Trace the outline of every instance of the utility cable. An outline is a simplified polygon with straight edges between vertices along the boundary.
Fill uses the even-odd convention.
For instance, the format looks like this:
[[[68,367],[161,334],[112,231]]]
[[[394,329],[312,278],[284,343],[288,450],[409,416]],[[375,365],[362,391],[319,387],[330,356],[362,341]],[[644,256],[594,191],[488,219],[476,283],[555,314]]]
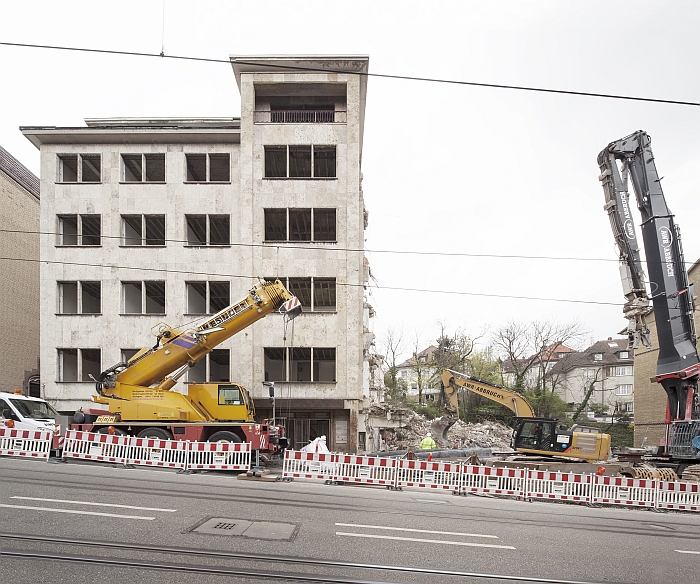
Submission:
[[[336,286],[351,288],[362,288],[368,290],[382,290],[408,292],[413,292],[494,298],[526,300],[595,305],[614,306],[621,306],[624,304],[613,302],[596,301],[513,295],[507,295],[461,291],[439,290],[392,286],[384,286],[377,284],[356,284],[336,282]],[[178,270],[163,268],[137,267],[84,263],[20,258],[0,257],[0,261],[19,261],[59,265],[69,265],[109,269],[134,270],[145,272],[171,273],[224,278],[247,279],[254,279],[258,276],[225,274],[215,274],[185,270]]]
[[[333,247],[324,249],[325,252],[336,251],[351,253],[383,254],[438,257],[458,257],[478,258],[567,261],[598,262],[610,262],[619,263],[620,259],[605,258],[565,256],[542,256],[515,254],[486,254],[462,252],[443,252],[400,250],[366,249],[356,248]],[[283,249],[306,250],[318,251],[319,247],[315,245],[306,245],[297,243],[281,242],[253,243],[230,243],[222,245],[193,244],[187,240],[164,238],[164,243],[180,243],[189,247],[205,247],[209,248],[230,247],[261,249],[267,249],[274,247]],[[11,233],[33,235],[61,236],[59,232],[9,229],[0,229],[0,233]],[[131,249],[145,249],[163,247],[163,246],[136,245],[132,246],[123,246]],[[112,236],[103,234],[99,236],[104,239],[123,240],[123,236]],[[692,266],[695,262],[683,262],[688,266]],[[652,261],[652,263],[667,263],[660,260]],[[63,246],[80,248],[81,246]]]
[[[308,67],[236,60],[236,64],[265,67],[274,69],[356,75],[368,77],[458,85],[546,93],[636,101],[677,105],[700,106],[700,102],[630,96],[602,93],[577,91],[523,86],[476,82],[414,76],[385,74],[317,67]],[[203,62],[232,64],[231,59],[219,59],[171,55],[161,54],[74,47],[42,45],[25,43],[0,42],[0,45],[17,47],[72,51],[130,56],[152,57]]]

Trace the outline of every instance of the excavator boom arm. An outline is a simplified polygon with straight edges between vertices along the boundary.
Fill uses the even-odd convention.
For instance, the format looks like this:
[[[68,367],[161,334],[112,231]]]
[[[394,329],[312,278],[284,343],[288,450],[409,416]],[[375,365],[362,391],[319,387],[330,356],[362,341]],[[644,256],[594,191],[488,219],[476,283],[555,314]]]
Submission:
[[[516,392],[449,369],[444,369],[442,375],[442,381],[449,404],[449,409],[453,411],[458,418],[457,395],[457,389],[461,388],[483,396],[507,407],[518,417],[534,417],[535,413],[533,409],[523,396]]]

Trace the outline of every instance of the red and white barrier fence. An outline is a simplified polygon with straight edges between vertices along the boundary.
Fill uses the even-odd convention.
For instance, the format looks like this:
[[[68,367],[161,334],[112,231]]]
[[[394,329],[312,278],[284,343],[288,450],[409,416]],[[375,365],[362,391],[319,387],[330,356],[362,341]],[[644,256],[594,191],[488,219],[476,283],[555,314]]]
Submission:
[[[432,462],[416,460],[399,460],[399,465],[397,473],[396,487],[420,487],[432,489],[459,491],[460,486],[460,465],[455,463],[437,462]]]
[[[597,503],[644,507],[656,507],[658,484],[659,480],[649,479],[637,479],[624,477],[604,476],[593,475],[592,494],[592,502]]]
[[[338,454],[318,453],[313,453],[301,451],[296,451],[286,450],[283,468],[283,477],[290,479],[302,478],[329,481],[334,479],[336,473],[338,458]]]
[[[52,440],[52,432],[24,430],[5,428],[0,428],[0,456],[12,456],[41,459],[48,460],[51,448]]]
[[[559,500],[583,502],[592,502],[591,481],[595,475],[589,475],[542,471],[527,471],[527,498],[534,499]]]
[[[249,443],[209,443],[153,439],[84,432],[67,430],[63,453],[63,457],[123,464],[191,470],[200,469],[223,470],[248,470],[250,466],[251,451]]]
[[[361,484],[384,485],[390,487],[396,487],[398,461],[392,458],[378,457],[371,457],[352,455],[338,454],[336,471],[331,480],[338,482],[349,482]]]
[[[685,483],[677,482],[659,481],[657,495],[657,507],[664,509],[671,509],[691,511],[700,511],[700,484],[696,483]]]
[[[529,500],[536,499],[570,501],[584,503],[598,503],[646,508],[657,508],[700,511],[700,484],[619,477],[468,465],[459,463],[358,456],[332,453],[321,454],[286,450],[282,478],[289,479],[296,478],[386,486],[395,489],[406,487],[446,490],[461,494],[485,494],[511,496]]]
[[[249,443],[235,443],[191,442],[187,454],[187,470],[194,470],[203,469],[212,470],[249,470],[251,462],[251,448]]]
[[[526,487],[527,471],[521,469],[501,468],[471,465],[462,466],[460,492],[464,494],[470,493],[481,494],[503,495],[521,497],[526,497]]]
[[[180,441],[176,441],[145,438],[137,438],[131,437],[129,440],[129,446],[127,464],[169,468],[186,469],[188,464],[188,456],[189,452],[188,447],[191,443]]]
[[[63,450],[63,457],[67,458],[89,460],[122,464],[126,464],[128,459],[128,453],[130,446],[130,437],[126,436],[114,435],[67,430]]]

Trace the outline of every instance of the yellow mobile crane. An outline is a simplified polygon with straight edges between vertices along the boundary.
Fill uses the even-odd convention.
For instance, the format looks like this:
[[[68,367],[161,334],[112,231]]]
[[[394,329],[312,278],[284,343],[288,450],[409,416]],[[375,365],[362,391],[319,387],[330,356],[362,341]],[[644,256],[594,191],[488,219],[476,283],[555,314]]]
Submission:
[[[433,423],[433,427],[443,439],[453,424],[459,419],[458,402],[458,389],[461,388],[483,396],[507,407],[515,413],[516,419],[511,445],[516,451],[527,454],[584,459],[588,461],[607,460],[610,450],[610,438],[608,434],[601,433],[599,429],[575,425],[568,429],[553,419],[536,417],[532,407],[523,396],[516,392],[449,369],[444,369],[441,378],[445,396],[445,407],[447,415]]]
[[[302,309],[299,302],[279,280],[272,282],[261,281],[251,289],[243,300],[222,310],[198,326],[184,330],[175,329],[162,322],[150,329],[156,337],[155,346],[142,348],[127,362],[120,362],[102,372],[96,381],[96,395],[91,400],[108,407],[108,411],[92,409],[76,412],[72,428],[87,431],[132,435],[173,440],[250,442],[253,449],[274,449],[278,430],[265,424],[255,424],[253,402],[247,390],[237,383],[192,383],[187,385],[187,395],[171,390],[181,377],[216,346],[276,310],[285,313],[287,318],[293,318]]]

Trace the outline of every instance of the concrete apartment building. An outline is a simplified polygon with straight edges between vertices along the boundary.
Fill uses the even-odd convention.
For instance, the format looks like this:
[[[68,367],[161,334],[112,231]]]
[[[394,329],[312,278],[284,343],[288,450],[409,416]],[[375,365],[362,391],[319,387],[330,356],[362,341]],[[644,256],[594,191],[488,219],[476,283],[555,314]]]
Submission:
[[[44,396],[64,413],[88,405],[95,386],[89,378],[155,341],[149,331],[161,321],[175,327],[194,322],[244,297],[257,278],[280,278],[301,300],[305,312],[284,330],[283,317],[273,314],[225,342],[189,371],[189,381],[238,381],[252,391],[259,419],[272,416],[265,381],[275,381],[277,419],[284,424],[295,448],[322,434],[333,450],[354,452],[364,440],[363,402],[370,393],[370,308],[363,297],[369,269],[363,253],[366,219],[361,182],[361,160],[366,88],[367,56],[313,57],[230,57],[241,96],[241,118],[199,119],[91,119],[78,128],[23,127],[24,135],[41,150],[41,232],[41,257],[42,332],[41,355]]]
[[[38,178],[7,151],[0,146],[0,214],[2,225],[0,233],[0,247],[2,251],[0,287],[0,324],[4,332],[5,341],[0,360],[0,391],[10,392],[20,388],[27,396],[40,394],[39,367],[39,285],[40,281],[39,260],[40,186]]]
[[[634,410],[634,361],[626,338],[609,338],[594,343],[581,352],[570,352],[554,365],[549,373],[550,383],[556,393],[573,408],[581,404],[591,384],[594,383],[594,390],[589,400],[587,409],[592,419],[595,406],[607,406],[607,411],[603,418],[616,417],[623,415],[633,416]]]

